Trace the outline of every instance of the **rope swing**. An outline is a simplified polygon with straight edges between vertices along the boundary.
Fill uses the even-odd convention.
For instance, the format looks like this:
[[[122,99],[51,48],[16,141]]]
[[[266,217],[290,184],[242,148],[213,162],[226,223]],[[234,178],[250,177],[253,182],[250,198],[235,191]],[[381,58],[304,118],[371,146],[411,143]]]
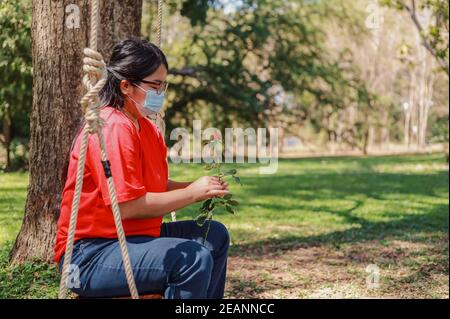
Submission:
[[[73,200],[61,279],[59,290],[59,299],[65,299],[67,293],[69,272],[73,251],[74,240],[82,187],[89,136],[92,134],[96,134],[98,138],[101,150],[102,163],[107,181],[113,215],[116,227],[122,258],[124,263],[125,273],[131,296],[134,299],[139,299],[128,252],[125,234],[122,223],[120,209],[117,200],[115,188],[107,155],[105,142],[102,130],[105,121],[100,117],[100,109],[101,107],[98,94],[106,82],[106,65],[101,54],[98,51],[98,32],[100,28],[99,5],[99,0],[91,0],[90,33],[90,47],[84,49],[83,70],[85,74],[82,81],[87,91],[81,100],[81,104],[86,122],[86,126],[82,138],[78,163],[75,191]],[[163,4],[163,0],[158,0],[158,20],[157,43],[161,48],[162,40],[161,33],[162,26]],[[164,113],[151,117],[163,135],[165,130],[164,119]]]
[[[156,43],[160,49],[161,47],[162,49],[162,32],[163,16],[164,0],[158,0],[157,22],[156,39]],[[165,135],[166,126],[164,121],[165,113],[162,109],[159,113],[154,113],[147,116],[158,128],[163,136]]]

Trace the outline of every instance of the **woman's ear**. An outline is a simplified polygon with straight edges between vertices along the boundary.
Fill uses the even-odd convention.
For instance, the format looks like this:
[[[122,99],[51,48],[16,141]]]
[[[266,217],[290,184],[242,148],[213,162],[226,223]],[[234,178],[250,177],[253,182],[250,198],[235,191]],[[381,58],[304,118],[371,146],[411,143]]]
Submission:
[[[129,92],[131,85],[127,80],[122,80],[120,83],[120,89],[123,95],[128,95],[129,93]]]

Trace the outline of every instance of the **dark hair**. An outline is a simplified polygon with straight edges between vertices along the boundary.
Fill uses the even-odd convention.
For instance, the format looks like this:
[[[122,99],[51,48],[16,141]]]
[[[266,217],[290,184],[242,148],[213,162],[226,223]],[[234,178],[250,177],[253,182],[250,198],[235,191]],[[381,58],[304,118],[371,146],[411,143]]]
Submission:
[[[107,66],[107,78],[106,83],[99,93],[101,105],[106,106],[110,106],[120,110],[124,105],[124,98],[120,89],[120,81],[127,80],[133,84],[137,84],[146,77],[154,73],[162,65],[169,69],[168,63],[164,54],[158,47],[147,40],[136,37],[132,37],[117,44],[113,49],[111,57]],[[71,150],[73,150],[75,143],[85,124],[84,118],[82,118],[79,125],[77,133],[72,143]]]
[[[138,84],[146,77],[154,73],[162,65],[169,69],[167,60],[163,52],[155,45],[144,39],[133,37],[117,44],[113,49],[111,57],[107,66],[107,80],[105,85],[99,93],[101,104],[113,107],[119,109],[123,108],[124,104],[124,98],[120,89],[120,81],[126,80],[133,84]]]

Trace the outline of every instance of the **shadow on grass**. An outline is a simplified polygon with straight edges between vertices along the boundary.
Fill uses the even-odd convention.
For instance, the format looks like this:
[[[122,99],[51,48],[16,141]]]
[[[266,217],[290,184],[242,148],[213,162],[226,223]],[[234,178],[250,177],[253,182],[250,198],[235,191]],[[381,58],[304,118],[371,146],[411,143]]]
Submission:
[[[448,205],[437,205],[429,211],[422,214],[417,214],[407,215],[396,220],[375,222],[365,220],[366,219],[351,215],[352,211],[359,207],[360,202],[354,207],[348,210],[336,210],[329,212],[344,218],[347,222],[358,225],[360,227],[313,236],[300,236],[286,235],[281,238],[271,238],[260,241],[233,245],[231,250],[233,254],[257,257],[263,253],[278,252],[324,245],[331,245],[338,246],[342,244],[364,242],[375,240],[393,239],[406,240],[414,242],[428,242],[434,239],[429,237],[432,232],[436,237],[445,233],[448,239],[448,229],[449,225],[448,212]],[[435,241],[443,238],[434,238]]]
[[[330,199],[330,192],[334,193],[334,198],[341,198],[356,194],[360,194],[377,199],[382,199],[384,195],[390,195],[396,193],[402,195],[421,195],[439,197],[438,192],[444,192],[448,187],[448,172],[441,171],[436,173],[430,174],[372,173],[358,173],[360,172],[342,174],[332,173],[305,173],[297,175],[287,175],[265,176],[246,178],[242,178],[244,185],[256,185],[252,188],[248,187],[245,195],[252,197],[279,194],[280,197],[287,197],[296,196],[300,200],[315,200],[319,198]],[[316,191],[310,196],[300,195],[300,191]]]
[[[319,175],[306,172],[300,175],[264,176],[247,179],[247,185],[257,185],[257,187],[248,189],[240,197],[244,203],[254,203],[268,211],[278,212],[282,221],[283,213],[305,211],[330,214],[338,217],[351,228],[312,236],[302,236],[285,233],[276,238],[271,238],[232,246],[231,253],[251,255],[255,256],[264,252],[322,245],[336,245],[386,239],[400,239],[416,242],[428,241],[430,236],[443,235],[448,236],[449,217],[448,212],[449,204],[442,204],[442,199],[448,198],[448,171],[440,171],[432,174],[413,174],[362,172],[341,175],[327,172]],[[374,213],[386,221],[367,220],[363,215],[354,213],[365,205],[366,200],[384,201],[386,205]],[[343,209],[329,204],[340,200],[345,200],[353,203],[352,207]],[[268,202],[259,202],[259,196],[278,196]],[[395,211],[396,207],[402,203],[402,211]],[[441,199],[440,203],[429,203],[436,199]],[[291,200],[283,201],[284,197]],[[311,201],[316,202],[310,206]]]

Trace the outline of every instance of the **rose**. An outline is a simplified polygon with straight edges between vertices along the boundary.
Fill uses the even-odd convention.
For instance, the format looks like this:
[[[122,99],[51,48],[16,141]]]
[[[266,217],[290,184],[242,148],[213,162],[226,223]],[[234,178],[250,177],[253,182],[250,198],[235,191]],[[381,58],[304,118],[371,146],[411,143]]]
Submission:
[[[204,201],[199,209],[199,214],[195,220],[198,226],[203,227],[206,222],[208,222],[208,227],[204,237],[204,243],[209,232],[209,227],[215,211],[222,209],[234,215],[239,204],[240,203],[233,198],[233,194],[229,193],[225,197],[213,198]],[[242,183],[240,179],[237,175],[237,170],[234,168],[223,172],[221,163],[213,163],[207,164],[204,168],[208,171],[215,171],[215,175],[221,180],[228,178],[232,178],[234,182],[240,184],[242,187]],[[220,132],[216,131],[213,135],[211,141],[207,143],[216,153],[218,148],[222,146],[222,142]]]

